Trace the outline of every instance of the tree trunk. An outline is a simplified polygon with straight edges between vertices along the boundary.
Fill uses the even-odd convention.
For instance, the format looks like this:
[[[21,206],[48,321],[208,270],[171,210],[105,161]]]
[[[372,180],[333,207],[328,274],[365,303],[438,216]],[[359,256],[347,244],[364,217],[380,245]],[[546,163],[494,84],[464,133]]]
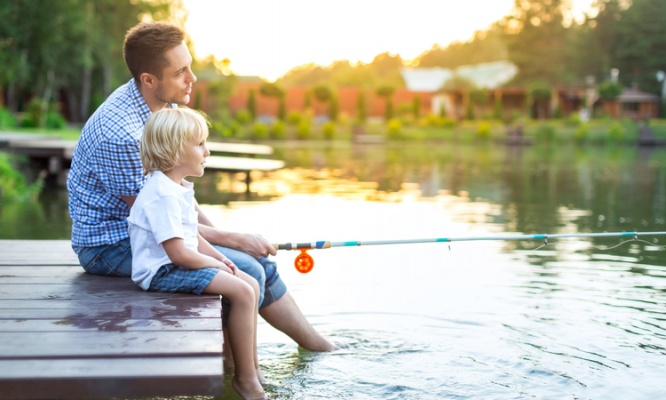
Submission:
[[[77,121],[86,121],[90,104],[91,92],[91,86],[92,72],[91,67],[87,66],[83,68],[83,73],[81,81],[81,89],[80,104],[78,108],[78,112],[76,116]]]

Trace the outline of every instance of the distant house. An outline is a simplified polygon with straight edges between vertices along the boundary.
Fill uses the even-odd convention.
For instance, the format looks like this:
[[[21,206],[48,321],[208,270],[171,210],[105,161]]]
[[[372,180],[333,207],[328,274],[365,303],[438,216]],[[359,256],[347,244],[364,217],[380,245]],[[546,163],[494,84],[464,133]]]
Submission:
[[[518,70],[515,65],[507,61],[498,61],[472,65],[462,66],[452,70],[444,68],[426,68],[404,69],[400,72],[408,90],[418,92],[424,92],[433,94],[430,110],[433,114],[439,114],[443,109],[449,117],[462,118],[468,105],[469,99],[468,88],[457,88],[453,86],[447,89],[447,84],[456,78],[461,78],[479,89],[486,89],[490,93],[489,102],[485,107],[492,107],[495,98],[504,94],[497,90],[516,76]],[[510,104],[515,103],[512,99],[508,99]]]
[[[626,117],[634,119],[639,119],[654,118],[658,117],[660,100],[659,96],[649,93],[643,92],[633,86],[632,88],[626,88],[620,96],[613,100],[606,100],[600,99],[595,105],[596,110],[602,109],[606,115],[613,117]]]

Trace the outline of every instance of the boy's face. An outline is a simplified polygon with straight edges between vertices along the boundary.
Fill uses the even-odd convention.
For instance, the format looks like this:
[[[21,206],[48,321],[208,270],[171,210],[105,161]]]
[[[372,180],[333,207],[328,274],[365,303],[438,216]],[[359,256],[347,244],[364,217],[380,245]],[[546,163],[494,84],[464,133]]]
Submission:
[[[169,50],[165,55],[170,65],[164,69],[162,75],[162,79],[156,79],[156,84],[154,90],[155,98],[164,103],[175,103],[181,105],[185,105],[189,103],[192,90],[192,85],[197,79],[191,69],[192,58],[187,47],[184,42],[179,45]]]
[[[173,169],[178,169],[180,174],[183,176],[195,176],[199,177],[203,175],[206,161],[206,158],[211,154],[206,146],[205,136],[204,138],[197,138],[186,141],[183,149],[181,153],[182,159],[181,163]]]

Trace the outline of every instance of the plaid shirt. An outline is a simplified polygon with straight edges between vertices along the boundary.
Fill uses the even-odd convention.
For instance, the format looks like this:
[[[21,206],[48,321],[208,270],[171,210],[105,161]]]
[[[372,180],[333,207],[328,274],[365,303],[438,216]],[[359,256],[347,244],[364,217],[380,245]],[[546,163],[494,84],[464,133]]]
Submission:
[[[127,220],[130,208],[120,196],[136,196],[145,182],[139,151],[139,144],[145,122],[151,114],[133,79],[114,91],[104,103],[98,108],[85,125],[74,151],[71,168],[68,176],[67,185],[69,193],[69,212],[73,221],[72,230],[72,247],[78,253],[82,248],[113,244],[128,237]]]

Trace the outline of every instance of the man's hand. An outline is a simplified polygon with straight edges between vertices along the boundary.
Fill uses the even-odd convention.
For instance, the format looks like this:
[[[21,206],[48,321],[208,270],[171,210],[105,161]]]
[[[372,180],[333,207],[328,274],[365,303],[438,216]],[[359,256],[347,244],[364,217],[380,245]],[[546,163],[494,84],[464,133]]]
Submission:
[[[256,258],[267,257],[270,255],[275,255],[277,251],[264,237],[258,234],[240,234],[239,242],[240,250],[247,253]]]

